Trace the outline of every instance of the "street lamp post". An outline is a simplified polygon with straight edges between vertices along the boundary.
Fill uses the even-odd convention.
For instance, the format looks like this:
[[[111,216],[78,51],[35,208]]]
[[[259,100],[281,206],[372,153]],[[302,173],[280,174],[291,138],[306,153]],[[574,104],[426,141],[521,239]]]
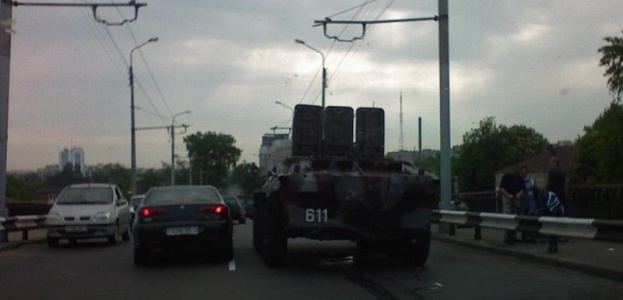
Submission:
[[[158,37],[150,38],[150,39],[142,44],[137,46],[131,50],[130,55],[129,75],[131,94],[131,158],[131,189],[132,195],[136,195],[137,191],[136,170],[136,137],[135,116],[134,93],[134,82],[133,65],[133,61],[132,56],[134,51],[145,45],[149,43],[158,41]]]
[[[172,118],[172,123],[170,128],[171,132],[171,186],[175,186],[175,118],[178,116],[191,113],[190,109],[185,111],[177,114],[175,114]]]
[[[322,56],[322,107],[324,112],[325,104],[325,94],[327,77],[327,72],[325,66],[325,57],[323,53],[315,48],[307,44],[303,41],[299,39],[295,39],[295,42],[299,44],[303,45],[318,53]]]

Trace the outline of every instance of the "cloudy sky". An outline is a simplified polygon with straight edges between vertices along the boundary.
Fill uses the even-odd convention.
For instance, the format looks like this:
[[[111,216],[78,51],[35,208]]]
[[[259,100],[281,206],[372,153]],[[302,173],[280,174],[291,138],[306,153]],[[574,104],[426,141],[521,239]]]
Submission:
[[[324,37],[321,27],[312,27],[314,21],[330,17],[334,20],[366,20],[429,17],[437,15],[437,0],[377,0],[358,8],[365,0],[323,1],[248,0],[196,1],[145,0],[137,21],[123,26],[105,26],[95,22],[88,8],[14,7],[10,87],[8,161],[8,170],[31,170],[58,163],[58,152],[66,147],[77,146],[84,148],[87,164],[112,163],[130,164],[130,93],[128,76],[129,56],[131,49],[153,37],[160,39],[134,52],[133,62],[136,79],[136,127],[171,126],[173,115],[188,110],[193,112],[176,117],[176,124],[189,124],[188,133],[212,131],[233,135],[243,152],[241,160],[257,162],[261,136],[275,126],[288,126],[291,115],[290,109],[274,103],[279,101],[292,108],[297,104],[320,104],[321,55],[293,41],[299,39],[325,53],[329,79],[326,105],[375,106],[384,108],[386,113],[386,151],[398,150],[400,137],[399,98],[402,90],[404,145],[407,150],[417,146],[417,117],[423,117],[423,147],[439,149],[438,23],[434,22],[399,23],[370,26],[364,39],[353,43],[335,42]],[[451,143],[460,144],[464,133],[478,126],[478,121],[493,115],[499,125],[522,124],[533,128],[552,142],[577,138],[585,125],[590,125],[611,101],[597,51],[606,36],[620,36],[623,29],[623,1],[550,0],[546,1],[450,0]],[[170,160],[170,137],[165,129],[137,131],[137,167],[159,167]],[[349,38],[360,34],[360,26],[328,26],[329,33]],[[113,22],[131,14],[129,10],[99,8],[99,16]],[[176,136],[176,153],[186,157],[180,131]]]

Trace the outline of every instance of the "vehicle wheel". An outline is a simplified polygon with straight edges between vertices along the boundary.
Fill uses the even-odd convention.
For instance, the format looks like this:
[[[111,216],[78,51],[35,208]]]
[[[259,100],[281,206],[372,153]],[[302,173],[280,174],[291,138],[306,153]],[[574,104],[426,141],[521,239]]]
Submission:
[[[231,261],[233,258],[234,253],[233,240],[230,240],[224,247],[224,248],[221,253],[221,257],[223,261]]]
[[[122,241],[126,242],[130,240],[130,226],[128,225],[127,229],[122,235],[121,233]]]
[[[409,265],[418,265],[416,266],[424,265],[428,258],[430,250],[431,233],[429,232],[419,237],[416,241],[407,241],[404,245],[404,253],[405,263]]]
[[[115,227],[113,235],[112,235],[107,238],[108,240],[108,244],[111,245],[115,245],[119,239],[119,226],[118,223]]]
[[[59,239],[57,238],[47,237],[47,243],[49,247],[55,248],[59,246]]]
[[[282,266],[285,262],[287,257],[287,238],[284,231],[278,205],[275,199],[269,199],[265,210],[263,226],[264,227],[263,234],[262,258],[267,266],[273,268]]]
[[[147,262],[148,256],[148,252],[139,246],[135,246],[133,252],[134,260],[134,264],[137,266],[141,266],[146,264]]]
[[[262,227],[263,221],[262,213],[260,210],[259,206],[263,201],[263,197],[259,195],[255,202],[255,206],[257,214],[253,221],[253,245],[256,251],[261,254],[263,246],[263,235],[264,237],[263,229],[263,225]]]

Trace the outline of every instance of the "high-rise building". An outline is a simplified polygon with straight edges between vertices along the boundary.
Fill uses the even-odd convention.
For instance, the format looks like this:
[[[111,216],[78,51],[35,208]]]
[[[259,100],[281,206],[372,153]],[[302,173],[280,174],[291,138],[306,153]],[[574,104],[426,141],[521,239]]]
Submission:
[[[266,173],[273,168],[277,168],[277,173],[282,173],[287,171],[285,164],[283,163],[284,159],[291,156],[291,152],[292,144],[288,134],[282,134],[270,133],[262,136],[262,144],[259,153],[259,167],[262,173]]]
[[[72,147],[71,149],[65,148],[59,152],[59,164],[62,169],[69,165],[75,170],[79,170],[83,175],[86,175],[86,170],[84,150],[79,147]]]

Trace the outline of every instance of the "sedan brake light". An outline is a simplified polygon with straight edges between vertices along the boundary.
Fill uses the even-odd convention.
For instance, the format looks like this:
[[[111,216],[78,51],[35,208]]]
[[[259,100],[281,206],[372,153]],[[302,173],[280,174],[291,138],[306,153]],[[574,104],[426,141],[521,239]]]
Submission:
[[[220,205],[208,206],[204,206],[199,208],[200,211],[206,213],[213,213],[219,215],[224,213],[225,212],[226,212],[227,207],[224,205],[222,205],[218,204]]]
[[[155,216],[160,214],[164,214],[166,211],[165,209],[161,208],[152,208],[146,207],[141,209],[140,214],[142,217],[147,218]]]

